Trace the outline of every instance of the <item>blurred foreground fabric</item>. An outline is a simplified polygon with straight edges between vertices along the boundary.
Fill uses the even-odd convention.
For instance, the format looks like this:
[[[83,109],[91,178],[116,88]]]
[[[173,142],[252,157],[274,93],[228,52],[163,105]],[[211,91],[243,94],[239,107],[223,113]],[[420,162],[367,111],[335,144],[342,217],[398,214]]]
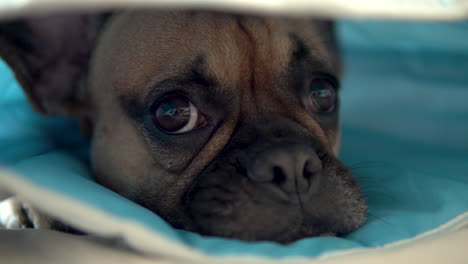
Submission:
[[[362,228],[343,238],[327,237],[304,239],[287,246],[267,242],[249,243],[226,239],[204,237],[188,232],[173,229],[155,214],[95,183],[90,174],[87,161],[87,143],[79,134],[75,121],[59,118],[47,118],[35,115],[6,65],[0,63],[0,164],[7,172],[0,174],[0,187],[22,195],[50,214],[99,237],[117,238],[130,248],[145,255],[192,260],[218,257],[257,262],[262,260],[292,257],[299,261],[319,258],[332,258],[338,254],[351,254],[367,248],[376,248],[421,235],[425,237],[455,230],[468,221],[468,74],[468,23],[415,23],[346,21],[338,24],[346,69],[341,91],[343,140],[341,157],[361,183],[368,199],[370,216],[368,221]]]

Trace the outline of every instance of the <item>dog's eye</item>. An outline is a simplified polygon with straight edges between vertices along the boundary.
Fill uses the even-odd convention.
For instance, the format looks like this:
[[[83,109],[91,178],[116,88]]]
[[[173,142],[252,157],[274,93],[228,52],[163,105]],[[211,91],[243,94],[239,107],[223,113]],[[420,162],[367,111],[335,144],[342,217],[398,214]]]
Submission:
[[[337,96],[335,86],[332,82],[324,78],[320,78],[312,81],[311,85],[311,89],[308,97],[306,101],[306,106],[310,112],[330,112],[334,110],[337,100]]]
[[[182,96],[173,96],[168,98],[167,98],[160,102],[154,107],[153,116],[154,123],[162,130],[168,133],[177,134],[184,133],[203,126],[206,125],[206,119],[201,115],[196,107],[186,98]]]

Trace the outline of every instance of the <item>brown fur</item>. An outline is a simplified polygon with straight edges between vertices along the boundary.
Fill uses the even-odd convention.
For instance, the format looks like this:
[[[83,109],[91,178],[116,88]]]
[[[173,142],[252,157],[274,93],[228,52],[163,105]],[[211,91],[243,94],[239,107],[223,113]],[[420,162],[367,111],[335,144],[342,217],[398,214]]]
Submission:
[[[295,231],[291,234],[257,236],[253,233],[239,231],[239,227],[232,227],[233,232],[215,231],[200,227],[201,223],[193,223],[198,217],[188,213],[185,200],[198,181],[203,181],[208,169],[221,158],[229,156],[230,143],[244,140],[250,133],[240,136],[245,126],[251,128],[271,118],[271,122],[262,127],[268,127],[279,120],[293,131],[291,139],[304,138],[304,142],[314,142],[316,150],[329,154],[329,177],[345,177],[336,181],[336,192],[346,193],[341,203],[352,209],[334,209],[348,222],[343,227],[327,230],[327,232],[347,232],[358,227],[365,220],[365,204],[359,189],[344,166],[334,157],[333,150],[337,148],[338,129],[336,116],[328,119],[312,115],[305,110],[295,84],[296,79],[322,72],[339,77],[340,66],[332,32],[325,22],[300,19],[260,17],[215,13],[188,12],[126,11],[112,16],[103,26],[97,39],[81,86],[74,87],[72,101],[59,96],[50,113],[67,113],[90,125],[92,142],[91,157],[96,180],[105,186],[155,211],[177,227],[196,231],[210,235],[220,235],[252,240],[261,239],[287,241],[310,235],[319,235],[322,231]],[[207,91],[194,91],[200,87],[195,87],[187,93],[200,94],[199,102],[208,102],[206,111],[216,113],[212,118],[216,123],[211,132],[201,133],[181,146],[169,139],[156,139],[136,117],[142,113],[133,113],[133,105],[143,105],[146,98],[158,93],[159,83],[190,72],[194,68],[216,84]],[[52,99],[38,96],[31,82],[30,73],[21,69],[26,63],[12,51],[0,53],[14,67],[18,78],[39,110],[46,100]],[[303,45],[312,64],[304,68],[308,72],[301,72],[295,77],[290,77],[294,67],[292,60],[298,48],[298,41]],[[0,46],[12,49],[11,40],[0,39]],[[56,105],[60,105],[68,111],[59,111]],[[251,150],[261,151],[262,145]],[[219,225],[236,225],[226,222]]]

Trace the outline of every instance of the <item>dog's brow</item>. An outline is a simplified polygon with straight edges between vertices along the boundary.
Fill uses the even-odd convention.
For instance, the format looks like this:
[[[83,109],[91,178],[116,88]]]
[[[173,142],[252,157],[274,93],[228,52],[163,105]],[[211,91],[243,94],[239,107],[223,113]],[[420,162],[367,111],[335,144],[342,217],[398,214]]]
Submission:
[[[320,72],[327,73],[333,76],[335,72],[331,64],[326,60],[321,56],[320,57],[319,51],[313,49],[313,47],[308,47],[304,42],[299,36],[294,34],[290,34],[290,38],[294,44],[294,48],[291,56],[290,65],[292,67],[297,67],[302,63],[300,62],[304,62],[315,72]]]
[[[309,53],[303,41],[297,36],[293,34],[289,36],[292,40],[294,44],[294,47],[291,59],[291,64],[295,64],[299,61],[300,61],[304,60],[308,55],[309,57]]]
[[[206,74],[205,66],[206,64],[205,59],[202,57],[198,57],[192,65],[191,69],[187,75],[186,76],[182,76],[181,80],[187,82],[188,82],[206,87],[215,85],[215,81]]]
[[[195,86],[204,87],[213,87],[217,85],[215,80],[207,76],[205,69],[205,63],[203,57],[198,57],[185,72],[178,75],[166,78],[155,83],[150,83],[145,90],[147,91],[143,95],[139,94],[127,95],[120,95],[119,98],[120,103],[124,110],[133,118],[138,120],[146,113],[147,113],[153,103],[161,96],[168,92],[176,90],[183,90],[184,87],[191,87]]]

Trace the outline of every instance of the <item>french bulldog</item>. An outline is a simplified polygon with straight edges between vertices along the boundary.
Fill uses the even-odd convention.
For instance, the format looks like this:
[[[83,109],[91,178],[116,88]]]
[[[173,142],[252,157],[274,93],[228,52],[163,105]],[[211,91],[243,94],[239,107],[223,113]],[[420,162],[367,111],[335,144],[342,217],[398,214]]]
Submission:
[[[286,243],[306,237],[329,235],[344,235],[360,227],[367,219],[367,207],[364,195],[349,169],[337,157],[339,145],[339,83],[341,68],[333,21],[318,19],[256,16],[203,11],[187,11],[123,10],[104,14],[64,14],[1,22],[0,30],[0,56],[10,65],[34,108],[42,114],[69,116],[79,121],[83,131],[91,140],[90,158],[95,180],[100,184],[153,211],[175,227],[210,236],[218,236],[251,241],[265,240]]]

